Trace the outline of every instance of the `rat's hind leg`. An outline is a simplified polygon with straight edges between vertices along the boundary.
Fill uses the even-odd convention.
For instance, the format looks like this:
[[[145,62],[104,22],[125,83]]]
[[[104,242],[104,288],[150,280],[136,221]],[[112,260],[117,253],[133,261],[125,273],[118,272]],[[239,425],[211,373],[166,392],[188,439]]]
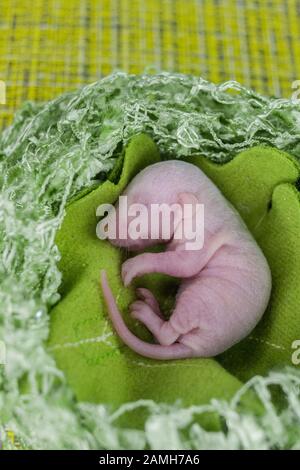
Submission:
[[[151,291],[145,288],[139,288],[135,290],[139,298],[149,305],[154,312],[163,320],[164,320],[164,316],[162,314],[158,303]]]
[[[165,321],[145,302],[139,300],[132,303],[130,307],[132,316],[137,319],[145,325],[154,336],[160,344],[166,346],[172,344],[177,340],[180,335],[172,326],[169,321]]]

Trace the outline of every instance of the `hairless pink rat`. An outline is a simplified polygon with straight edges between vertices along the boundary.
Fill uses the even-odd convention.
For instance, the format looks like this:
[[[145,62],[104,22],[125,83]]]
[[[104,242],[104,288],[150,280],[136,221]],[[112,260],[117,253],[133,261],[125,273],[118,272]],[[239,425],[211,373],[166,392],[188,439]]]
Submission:
[[[213,183],[199,168],[191,164],[175,160],[171,160],[154,164],[145,168],[130,183],[123,194],[128,197],[128,206],[133,203],[145,204],[148,208],[152,204],[184,204],[197,202],[204,205],[204,244],[200,250],[186,250],[186,239],[175,239],[173,231],[169,240],[162,239],[160,230],[156,239],[131,239],[128,231],[126,240],[117,237],[111,241],[114,245],[132,250],[141,250],[148,246],[162,242],[166,243],[165,251],[157,253],[142,253],[125,261],[122,266],[122,278],[125,286],[129,285],[133,278],[148,273],[162,273],[180,278],[181,282],[176,297],[175,306],[169,320],[164,319],[157,301],[149,290],[142,288],[137,289],[137,294],[140,299],[130,304],[131,314],[148,328],[156,340],[157,344],[148,343],[138,338],[129,330],[120,313],[108,283],[105,271],[101,271],[101,285],[111,320],[119,336],[131,349],[143,356],[160,360],[199,357],[209,357],[217,355],[229,348],[249,334],[261,318],[267,306],[271,290],[271,276],[268,264],[261,250],[247,228],[241,217]],[[119,220],[120,224],[128,224],[128,220]],[[117,217],[121,218],[116,204]]]

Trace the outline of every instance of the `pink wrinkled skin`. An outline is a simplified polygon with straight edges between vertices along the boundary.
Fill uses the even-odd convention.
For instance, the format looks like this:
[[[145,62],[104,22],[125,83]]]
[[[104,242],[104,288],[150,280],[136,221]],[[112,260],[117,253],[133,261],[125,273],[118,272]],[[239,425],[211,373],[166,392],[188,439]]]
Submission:
[[[158,240],[110,240],[114,245],[132,250],[139,250],[159,242],[166,243],[165,251],[160,253],[143,253],[124,261],[122,268],[122,278],[125,286],[129,285],[135,277],[154,272],[164,273],[181,279],[181,284],[177,294],[175,306],[169,320],[164,319],[157,301],[149,290],[141,288],[136,290],[139,298],[130,307],[132,316],[144,324],[153,335],[157,343],[153,344],[145,342],[136,337],[127,327],[120,314],[108,283],[105,271],[101,271],[101,284],[110,317],[119,336],[131,349],[143,356],[161,360],[197,357],[210,357],[220,354],[248,335],[260,320],[268,304],[271,290],[271,277],[270,270],[264,255],[239,215],[218,189],[202,171],[195,166],[181,161],[173,160],[151,165],[139,173],[130,183],[123,194],[128,196],[128,203],[140,203],[148,205],[152,203],[182,204],[195,199],[204,205],[205,215],[205,235],[203,248],[196,251],[185,251],[185,240],[163,240],[159,235]]]

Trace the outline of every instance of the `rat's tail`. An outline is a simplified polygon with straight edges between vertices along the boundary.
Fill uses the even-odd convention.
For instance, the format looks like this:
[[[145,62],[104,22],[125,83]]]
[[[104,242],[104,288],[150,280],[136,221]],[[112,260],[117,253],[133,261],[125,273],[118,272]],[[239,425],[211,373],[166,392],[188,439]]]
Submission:
[[[193,352],[189,347],[179,343],[175,343],[169,346],[165,346],[157,344],[150,344],[140,339],[129,330],[120,313],[113,295],[107,280],[106,272],[102,269],[101,274],[101,285],[103,293],[111,319],[116,331],[125,344],[137,353],[143,356],[155,359],[163,360],[172,359],[180,359],[193,357]]]

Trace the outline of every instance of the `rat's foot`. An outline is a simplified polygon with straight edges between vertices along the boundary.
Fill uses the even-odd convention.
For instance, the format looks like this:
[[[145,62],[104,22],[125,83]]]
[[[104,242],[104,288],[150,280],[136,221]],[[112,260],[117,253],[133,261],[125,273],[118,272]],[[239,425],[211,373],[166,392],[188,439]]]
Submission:
[[[121,273],[123,282],[125,287],[129,285],[134,278],[148,273],[160,272],[159,260],[157,257],[158,253],[143,253],[128,259],[122,264],[122,271]]]
[[[149,305],[150,308],[163,320],[164,320],[164,318],[160,310],[159,304],[154,296],[151,291],[145,288],[139,288],[135,290],[139,298]]]
[[[125,287],[129,285],[134,278],[139,275],[140,267],[140,263],[135,260],[139,257],[128,258],[122,265],[121,275]]]
[[[166,346],[174,343],[178,339],[179,335],[174,329],[168,321],[165,321],[160,318],[146,302],[140,300],[132,303],[130,307],[132,316],[144,324],[154,336],[159,343]]]

